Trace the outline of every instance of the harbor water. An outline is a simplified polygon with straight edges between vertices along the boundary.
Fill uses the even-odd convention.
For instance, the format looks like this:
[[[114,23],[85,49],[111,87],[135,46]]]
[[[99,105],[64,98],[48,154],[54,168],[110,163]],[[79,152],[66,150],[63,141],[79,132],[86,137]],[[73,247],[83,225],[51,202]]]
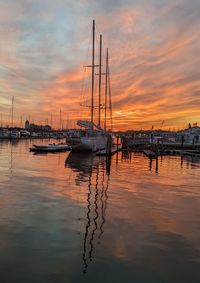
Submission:
[[[29,147],[34,143],[46,143],[50,141],[35,141],[26,140],[12,143],[7,141],[0,142],[0,282],[32,283],[63,282],[122,283],[200,283],[200,161],[173,156],[166,156],[161,158],[150,160],[142,154],[138,153],[114,155],[111,160],[89,154],[78,154],[67,152],[48,154],[36,154],[29,152]]]

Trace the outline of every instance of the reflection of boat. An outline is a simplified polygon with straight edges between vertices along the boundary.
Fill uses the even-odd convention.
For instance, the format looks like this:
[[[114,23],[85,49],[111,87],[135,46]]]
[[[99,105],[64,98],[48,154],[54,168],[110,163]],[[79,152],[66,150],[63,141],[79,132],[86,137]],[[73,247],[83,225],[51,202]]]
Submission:
[[[95,158],[95,156],[91,153],[92,154],[77,153],[71,152],[68,156],[65,162],[65,166],[69,168],[74,169],[79,172],[82,172],[86,174],[91,173],[93,168],[97,166],[99,159],[100,158]],[[96,166],[93,165],[96,164]],[[96,163],[95,161],[96,159]]]
[[[78,173],[76,178],[75,179],[78,185],[81,182],[87,181],[89,176],[95,168],[97,168],[100,161],[99,157],[95,156],[93,153],[89,154],[86,154],[81,152],[77,153],[75,152],[71,152],[68,156],[65,162],[65,167],[71,168],[72,170],[77,172]]]
[[[83,253],[82,258],[84,267],[83,269],[83,273],[87,272],[89,264],[94,258],[94,254],[96,244],[100,242],[104,232],[104,228],[106,221],[106,213],[108,198],[109,181],[110,165],[111,159],[102,158],[97,156],[93,154],[79,154],[71,152],[66,160],[65,166],[73,169],[77,173],[76,184],[79,185],[83,182],[88,182],[87,203],[86,222],[84,231],[83,246]]]
[[[44,145],[33,145],[33,147],[29,149],[31,150],[29,151],[36,152],[57,152],[70,150],[70,147],[66,144],[56,144],[52,143],[54,144]]]
[[[86,273],[90,262],[94,259],[94,252],[97,242],[99,243],[104,231],[104,227],[106,220],[106,213],[108,197],[108,193],[107,193],[109,186],[109,176],[106,172],[105,168],[105,158],[104,163],[100,164],[89,176],[88,184],[87,205],[87,215],[86,213],[87,222],[85,228],[83,247],[83,262],[84,266],[83,273]]]

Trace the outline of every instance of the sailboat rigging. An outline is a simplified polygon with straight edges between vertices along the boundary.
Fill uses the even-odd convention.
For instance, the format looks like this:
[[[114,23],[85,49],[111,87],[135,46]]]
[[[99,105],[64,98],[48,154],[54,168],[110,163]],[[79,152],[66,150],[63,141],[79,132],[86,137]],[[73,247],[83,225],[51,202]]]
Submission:
[[[92,33],[92,60],[91,65],[86,66],[92,68],[91,75],[92,79],[91,88],[91,104],[90,119],[89,121],[83,120],[78,120],[77,125],[81,127],[86,129],[82,136],[77,137],[73,137],[67,138],[66,142],[71,146],[72,150],[77,151],[92,151],[92,152],[104,149],[106,148],[107,144],[108,133],[106,131],[106,122],[107,116],[106,118],[107,104],[107,95],[109,87],[109,80],[108,75],[109,71],[108,60],[108,50],[107,48],[106,65],[106,72],[105,107],[105,111],[104,130],[101,126],[101,111],[102,107],[101,102],[101,94],[102,60],[102,35],[100,35],[100,44],[99,61],[99,65],[95,64],[95,20],[93,20]],[[94,100],[95,78],[95,67],[99,67],[99,83],[98,106],[98,121],[95,125],[94,118]]]

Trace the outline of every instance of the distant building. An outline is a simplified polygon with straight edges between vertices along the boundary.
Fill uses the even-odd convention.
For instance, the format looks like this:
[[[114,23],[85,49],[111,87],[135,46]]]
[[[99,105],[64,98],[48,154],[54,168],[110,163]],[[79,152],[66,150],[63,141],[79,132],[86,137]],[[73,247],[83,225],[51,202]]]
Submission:
[[[26,120],[25,125],[25,129],[29,129],[30,124],[28,120]]]
[[[190,127],[184,130],[179,132],[179,136],[183,136],[184,137],[184,141],[190,143],[200,143],[200,127],[196,126],[192,127]]]
[[[32,133],[32,131],[37,132],[47,132],[51,131],[51,127],[48,125],[43,125],[45,126],[41,125],[36,125],[31,123],[30,125],[29,123],[29,129]]]

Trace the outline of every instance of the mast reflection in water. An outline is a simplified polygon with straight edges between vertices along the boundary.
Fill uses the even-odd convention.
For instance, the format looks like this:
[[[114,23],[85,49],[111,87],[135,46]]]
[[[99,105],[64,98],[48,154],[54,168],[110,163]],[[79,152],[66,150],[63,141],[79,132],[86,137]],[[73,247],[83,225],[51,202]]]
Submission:
[[[187,156],[165,156],[150,160],[144,154],[127,152],[112,156],[112,163],[103,157],[97,157],[93,155],[81,155],[66,153],[35,155],[29,152],[29,148],[34,143],[49,143],[49,141],[22,140],[18,142],[0,142],[0,231],[0,282],[6,283],[65,282],[110,283],[133,282],[200,283],[200,244],[200,189],[200,159]]]
[[[83,255],[82,257],[84,266],[83,273],[86,273],[90,262],[93,260],[93,256],[96,244],[101,242],[100,241],[104,231],[104,227],[106,220],[106,213],[108,198],[109,180],[110,176],[111,158],[106,158],[98,157],[92,154],[82,154],[70,153],[66,161],[66,166],[74,170],[77,170],[78,174],[76,180],[76,184],[80,185],[82,181],[83,182],[88,181],[87,205],[86,222],[83,244]]]

